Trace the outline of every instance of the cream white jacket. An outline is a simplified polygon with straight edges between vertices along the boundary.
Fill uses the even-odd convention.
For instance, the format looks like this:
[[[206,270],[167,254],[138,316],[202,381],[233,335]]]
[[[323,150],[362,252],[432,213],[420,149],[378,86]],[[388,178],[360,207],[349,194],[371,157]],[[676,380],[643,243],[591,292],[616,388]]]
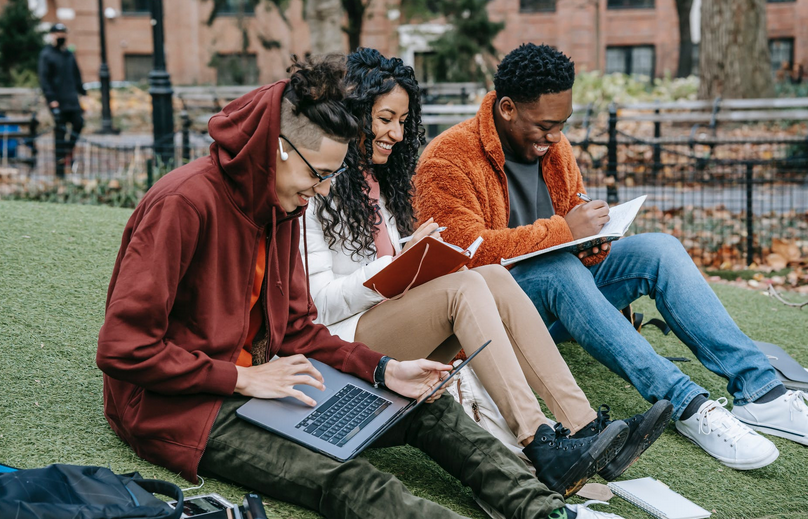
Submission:
[[[306,223],[305,227],[301,226],[301,233],[305,232],[300,244],[301,255],[305,257],[303,238],[307,241],[309,275],[311,295],[319,315],[314,322],[326,325],[331,333],[347,341],[354,341],[360,315],[385,299],[374,291],[363,286],[364,282],[392,262],[392,257],[388,256],[377,258],[375,252],[370,256],[359,258],[350,254],[346,249],[342,240],[338,240],[334,245],[333,249],[329,248],[323,232],[322,224],[316,213],[316,201],[312,199],[305,214]],[[387,210],[383,200],[379,200],[380,212],[386,223],[389,236],[397,253],[400,252],[399,235],[394,217]]]

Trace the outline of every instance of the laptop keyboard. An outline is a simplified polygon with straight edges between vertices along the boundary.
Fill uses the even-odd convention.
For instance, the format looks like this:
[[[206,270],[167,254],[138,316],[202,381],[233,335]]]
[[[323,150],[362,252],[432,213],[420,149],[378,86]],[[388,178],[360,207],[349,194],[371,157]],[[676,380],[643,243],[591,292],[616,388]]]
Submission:
[[[295,427],[303,431],[339,447],[343,446],[385,409],[389,406],[391,402],[374,394],[359,388],[351,384],[346,384],[343,388],[322,405],[298,423]]]

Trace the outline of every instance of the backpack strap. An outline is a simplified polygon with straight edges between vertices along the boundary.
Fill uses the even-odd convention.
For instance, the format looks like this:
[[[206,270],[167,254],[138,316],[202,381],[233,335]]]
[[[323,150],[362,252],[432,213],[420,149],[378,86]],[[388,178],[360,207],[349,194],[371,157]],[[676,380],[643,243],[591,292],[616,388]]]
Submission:
[[[184,501],[184,496],[182,490],[176,485],[167,481],[152,479],[132,479],[136,484],[148,492],[155,494],[159,494],[172,497],[177,503],[172,514],[165,519],[180,519],[183,513]]]

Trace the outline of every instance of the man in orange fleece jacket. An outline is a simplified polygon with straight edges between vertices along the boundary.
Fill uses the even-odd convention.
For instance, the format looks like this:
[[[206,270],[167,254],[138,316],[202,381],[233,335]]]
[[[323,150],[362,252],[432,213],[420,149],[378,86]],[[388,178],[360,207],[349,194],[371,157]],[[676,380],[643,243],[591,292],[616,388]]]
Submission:
[[[808,409],[803,392],[786,391],[764,355],[731,319],[679,242],[667,234],[640,234],[576,254],[557,251],[517,263],[510,272],[529,296],[548,325],[558,321],[591,355],[634,385],[647,401],[671,400],[677,429],[727,466],[742,470],[758,468],[772,463],[779,455],[775,445],[752,428],[808,445]],[[570,144],[561,131],[572,112],[573,61],[549,46],[525,44],[509,53],[500,64],[495,78],[495,91],[487,94],[476,117],[453,127],[433,140],[422,155],[415,179],[415,205],[420,219],[433,218],[448,229],[442,235],[447,241],[463,245],[481,235],[485,240],[472,261],[473,265],[487,264],[596,234],[609,219],[607,203],[596,200],[585,203],[577,194],[586,192]],[[618,311],[642,295],[650,296],[673,331],[707,368],[728,380],[728,389],[736,401],[731,413],[724,408],[727,399],[709,400],[707,391],[658,354]]]

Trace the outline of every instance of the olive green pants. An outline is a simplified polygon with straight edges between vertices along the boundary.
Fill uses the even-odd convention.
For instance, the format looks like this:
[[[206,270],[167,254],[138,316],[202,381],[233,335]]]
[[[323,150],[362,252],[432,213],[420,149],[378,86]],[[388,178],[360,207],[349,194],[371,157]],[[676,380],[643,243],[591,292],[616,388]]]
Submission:
[[[376,468],[362,457],[341,463],[253,425],[237,417],[234,411],[249,398],[235,396],[226,399],[212,429],[199,471],[255,490],[269,497],[315,510],[328,518],[459,518],[457,514],[435,503],[412,495],[397,478]],[[546,488],[500,442],[473,422],[450,396],[445,395],[434,403],[422,405],[406,416],[375,443],[374,447],[409,444],[425,452],[450,474],[469,486],[474,493],[509,518],[545,518],[552,510],[565,506],[562,497]]]

